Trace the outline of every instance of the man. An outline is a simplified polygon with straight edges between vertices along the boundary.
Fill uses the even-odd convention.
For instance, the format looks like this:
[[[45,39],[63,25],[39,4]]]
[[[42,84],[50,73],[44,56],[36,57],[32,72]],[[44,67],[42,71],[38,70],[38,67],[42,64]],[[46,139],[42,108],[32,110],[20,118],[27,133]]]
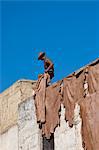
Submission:
[[[52,61],[45,56],[45,52],[40,52],[38,58],[38,60],[40,60],[44,61],[44,64],[45,74],[49,73],[48,74],[50,77],[51,80],[54,76],[54,64],[51,62]]]
[[[46,90],[46,86],[47,88],[50,84],[50,80],[54,77],[54,66],[52,62],[46,57],[44,52],[40,52],[38,58],[38,60],[40,60],[44,61],[44,65],[45,73],[43,74],[38,75],[38,81],[36,83],[36,88],[33,96],[34,96],[36,107],[37,120],[39,123],[40,128],[42,124],[43,123],[45,122],[45,113],[46,115],[45,110],[45,104]]]

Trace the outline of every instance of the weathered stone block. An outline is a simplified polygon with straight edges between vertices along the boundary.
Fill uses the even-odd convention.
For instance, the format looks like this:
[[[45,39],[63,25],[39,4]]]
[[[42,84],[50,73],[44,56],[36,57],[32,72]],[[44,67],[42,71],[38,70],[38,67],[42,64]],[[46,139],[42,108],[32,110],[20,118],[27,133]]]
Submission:
[[[42,143],[40,131],[37,123],[35,109],[34,101],[32,97],[23,102],[19,105],[18,114],[18,121],[19,137],[19,150],[32,150],[36,149],[37,150],[41,150],[41,143]]]
[[[65,117],[65,110],[62,104],[61,107],[61,114],[60,123],[60,127],[57,127],[54,135],[55,146],[55,150],[61,150],[59,149],[66,150],[83,150],[82,145],[81,129],[81,122],[82,124],[81,120],[79,112],[80,114],[80,108],[78,104],[77,103],[75,108],[74,115],[74,126],[71,128],[69,127],[68,122],[66,124]]]

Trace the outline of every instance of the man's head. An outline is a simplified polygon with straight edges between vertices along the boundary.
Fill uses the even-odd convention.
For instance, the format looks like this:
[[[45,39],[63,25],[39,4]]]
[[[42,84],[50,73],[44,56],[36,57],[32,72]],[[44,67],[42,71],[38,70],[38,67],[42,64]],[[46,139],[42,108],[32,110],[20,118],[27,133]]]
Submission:
[[[45,52],[40,52],[38,56],[38,60],[44,60],[45,56]]]

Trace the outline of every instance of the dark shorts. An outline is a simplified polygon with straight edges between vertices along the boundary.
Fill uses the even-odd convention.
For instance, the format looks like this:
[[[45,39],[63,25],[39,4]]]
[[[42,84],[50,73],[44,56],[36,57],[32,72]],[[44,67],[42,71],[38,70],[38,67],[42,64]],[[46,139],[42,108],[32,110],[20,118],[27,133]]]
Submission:
[[[54,72],[51,70],[49,70],[48,73],[50,75],[50,79],[52,79],[54,76]]]

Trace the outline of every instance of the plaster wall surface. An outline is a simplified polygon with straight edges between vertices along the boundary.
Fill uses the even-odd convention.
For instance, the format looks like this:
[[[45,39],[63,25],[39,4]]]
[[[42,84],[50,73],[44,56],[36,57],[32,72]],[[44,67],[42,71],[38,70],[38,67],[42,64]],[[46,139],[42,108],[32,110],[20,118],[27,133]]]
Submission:
[[[33,98],[32,97],[28,99],[20,104],[18,111],[18,122],[19,138],[19,150],[42,150],[42,138],[37,122],[35,110],[35,107]]]
[[[26,100],[27,98],[32,96],[33,94],[33,90],[35,87],[35,81],[27,80],[19,80],[10,87],[0,94],[0,132],[1,134],[5,132],[7,132],[8,129],[17,124],[18,114],[18,104],[21,103],[21,102]]]
[[[0,150],[18,150],[18,127],[16,124],[15,126],[11,127],[8,131],[0,135]]]
[[[61,107],[61,113],[60,122],[60,126],[56,128],[56,130],[54,136],[55,140],[54,138],[55,144],[55,150],[83,150],[82,145],[81,129],[81,124],[82,122],[79,114],[80,112],[80,108],[78,104],[76,104],[74,114],[74,126],[71,128],[69,127],[68,122],[66,124],[65,117],[65,110],[62,104]]]
[[[3,93],[1,98],[0,96],[0,113],[1,111],[0,122],[1,131],[0,138],[0,150],[42,150],[42,137],[37,123],[35,110],[35,106],[33,98],[33,87],[32,82],[28,81],[22,81],[20,82],[16,82],[15,85],[14,85],[4,92]],[[74,125],[71,129],[68,125],[68,121],[67,124],[64,118],[65,118],[65,110],[61,104],[61,112],[60,123],[60,127],[57,127],[54,136],[55,150],[61,150],[59,149],[66,150],[83,150],[82,148],[81,129],[81,119],[79,114],[80,110],[79,106],[77,104],[76,106],[74,116]]]

